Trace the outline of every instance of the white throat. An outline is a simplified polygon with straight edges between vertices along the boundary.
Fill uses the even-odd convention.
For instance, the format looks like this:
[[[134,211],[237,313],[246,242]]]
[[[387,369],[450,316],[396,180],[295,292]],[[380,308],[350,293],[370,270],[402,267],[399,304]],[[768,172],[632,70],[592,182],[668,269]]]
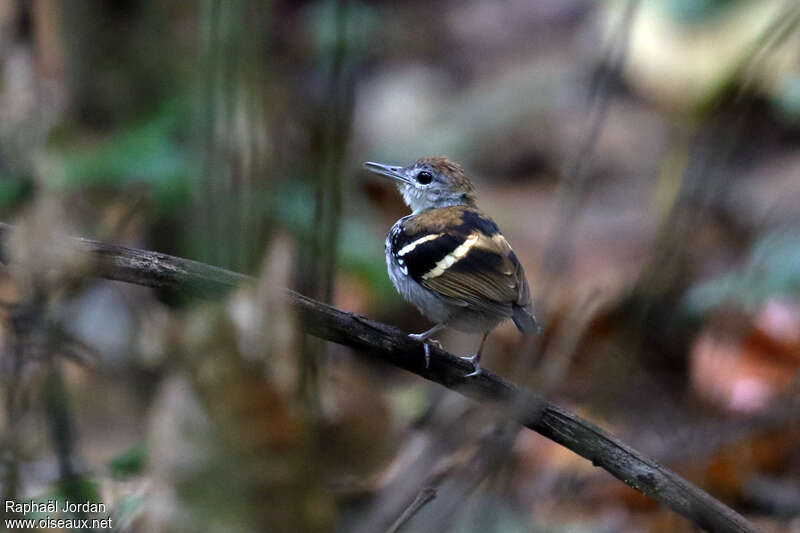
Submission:
[[[462,196],[443,196],[430,194],[429,191],[423,191],[411,186],[404,185],[399,187],[404,200],[414,214],[430,209],[461,205],[468,205]]]

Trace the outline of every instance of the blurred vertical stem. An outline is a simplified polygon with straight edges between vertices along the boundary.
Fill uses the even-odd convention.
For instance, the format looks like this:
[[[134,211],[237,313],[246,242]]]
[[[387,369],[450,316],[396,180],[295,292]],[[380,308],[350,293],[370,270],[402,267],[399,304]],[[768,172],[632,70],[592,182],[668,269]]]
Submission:
[[[70,401],[68,393],[55,360],[51,359],[44,384],[44,403],[54,449],[58,460],[61,492],[66,500],[77,502],[85,502],[87,498],[81,486],[81,479],[75,472],[72,464],[73,442],[73,426],[70,414]],[[74,516],[79,519],[86,519],[86,514],[79,510]],[[85,531],[92,531],[89,529],[81,529]]]
[[[266,181],[269,146],[265,139],[267,117],[263,100],[267,87],[263,56],[269,10],[269,2],[236,3],[219,0],[206,0],[201,15],[203,34],[201,64],[202,84],[199,150],[202,163],[201,177],[194,191],[200,217],[195,216],[188,222],[194,227],[200,256],[215,265],[249,272],[260,258],[265,246],[255,226],[253,204],[261,196],[253,193],[258,180]]]
[[[16,495],[19,479],[19,466],[17,452],[17,440],[13,437],[17,434],[16,427],[19,417],[17,401],[22,372],[22,367],[24,354],[20,343],[14,339],[10,344],[9,351],[12,368],[4,386],[6,394],[5,402],[6,416],[6,430],[0,439],[0,459],[2,466],[3,481],[2,479],[3,492],[2,496],[4,501],[13,501],[17,499]],[[0,515],[6,516],[4,508]]]
[[[301,291],[324,302],[333,300],[340,230],[342,195],[342,170],[349,134],[353,103],[353,82],[346,65],[348,54],[347,36],[349,15],[349,0],[334,0],[334,43],[327,57],[321,57],[319,68],[328,70],[325,89],[320,107],[320,125],[321,149],[319,159],[310,167],[315,179],[315,199],[314,218],[309,237],[310,249],[306,257],[307,264],[301,270]],[[319,357],[325,353],[327,345],[317,340],[305,337],[302,348],[300,393],[313,409],[318,403],[318,375]]]
[[[328,109],[328,117],[325,124],[323,174],[321,179],[324,183],[324,193],[317,195],[316,213],[322,215],[317,219],[324,223],[322,235],[323,241],[321,262],[323,286],[321,292],[325,302],[330,302],[333,297],[334,283],[340,228],[342,196],[341,180],[344,157],[350,130],[350,121],[353,101],[350,81],[344,71],[344,64],[347,57],[347,46],[348,0],[337,0],[335,7],[336,40],[332,52],[330,76],[328,80],[328,93],[331,98]]]
[[[201,181],[194,191],[199,210],[204,215],[190,222],[198,225],[201,237],[197,244],[201,251],[200,256],[203,260],[219,266],[227,266],[220,251],[224,244],[218,241],[222,233],[218,226],[221,221],[221,216],[218,212],[219,203],[218,190],[221,178],[216,143],[216,127],[218,111],[218,93],[226,89],[220,86],[222,82],[220,68],[223,40],[221,11],[225,8],[221,0],[207,0],[203,5],[202,21],[203,35],[201,68],[204,78],[202,82],[202,122],[200,130],[202,134],[202,164]]]

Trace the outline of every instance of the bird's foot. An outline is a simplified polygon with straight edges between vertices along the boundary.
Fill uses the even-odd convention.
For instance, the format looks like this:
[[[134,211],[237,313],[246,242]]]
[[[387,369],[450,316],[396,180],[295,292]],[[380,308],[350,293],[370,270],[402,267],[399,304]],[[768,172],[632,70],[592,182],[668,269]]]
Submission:
[[[423,333],[419,334],[409,334],[409,337],[413,340],[419,341],[423,342],[425,358],[425,369],[429,368],[430,362],[430,346],[432,345],[440,349],[443,349],[441,344],[438,340],[432,339],[427,339],[424,335],[426,334]]]
[[[482,368],[480,365],[480,353],[469,356],[459,356],[459,358],[472,364],[473,366],[473,371],[465,375],[464,377],[472,377],[480,375],[482,372]]]

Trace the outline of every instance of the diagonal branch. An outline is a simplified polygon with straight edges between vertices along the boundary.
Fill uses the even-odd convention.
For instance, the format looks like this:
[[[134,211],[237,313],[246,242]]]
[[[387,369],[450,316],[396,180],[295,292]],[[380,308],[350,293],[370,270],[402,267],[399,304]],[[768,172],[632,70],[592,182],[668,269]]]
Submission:
[[[520,388],[487,371],[471,379],[463,376],[473,369],[470,364],[442,350],[431,347],[430,364],[426,369],[422,344],[412,340],[401,330],[352,313],[344,312],[287,289],[287,294],[305,332],[320,338],[350,347],[451,389],[482,403],[490,403],[521,424],[581,455],[628,485],[684,516],[698,526],[712,532],[757,532],[756,528],[737,513],[694,485],[635,450],[598,427],[527,389]],[[221,291],[253,278],[212,266],[160,253],[76,238],[77,247],[92,255],[99,277],[151,287],[205,293]],[[5,241],[12,227],[0,222],[0,241]]]

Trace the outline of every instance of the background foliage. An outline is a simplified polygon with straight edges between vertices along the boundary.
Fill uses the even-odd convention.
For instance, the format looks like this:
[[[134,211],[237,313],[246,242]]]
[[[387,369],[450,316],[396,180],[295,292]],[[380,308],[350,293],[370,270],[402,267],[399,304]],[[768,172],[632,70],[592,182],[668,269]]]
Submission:
[[[385,272],[382,241],[392,222],[407,212],[395,190],[359,168],[364,159],[405,164],[422,155],[446,154],[465,165],[478,190],[479,204],[497,220],[527,270],[544,333],[523,340],[509,324],[491,335],[485,358],[488,369],[540,391],[602,425],[746,514],[767,531],[800,531],[800,473],[796,378],[800,359],[800,9],[792,0],[658,0],[591,2],[587,0],[394,2],[355,0],[240,2],[0,0],[0,219],[16,224],[0,274],[0,489],[7,500],[104,501],[119,531],[692,531],[689,525],[566,451],[451,393],[301,335],[275,287],[291,286],[308,296],[418,332],[429,324],[396,295]],[[175,254],[254,275],[259,283],[211,300],[91,279],[92,267],[62,243],[67,233]],[[440,339],[454,354],[474,351],[478,337],[446,333]]]

